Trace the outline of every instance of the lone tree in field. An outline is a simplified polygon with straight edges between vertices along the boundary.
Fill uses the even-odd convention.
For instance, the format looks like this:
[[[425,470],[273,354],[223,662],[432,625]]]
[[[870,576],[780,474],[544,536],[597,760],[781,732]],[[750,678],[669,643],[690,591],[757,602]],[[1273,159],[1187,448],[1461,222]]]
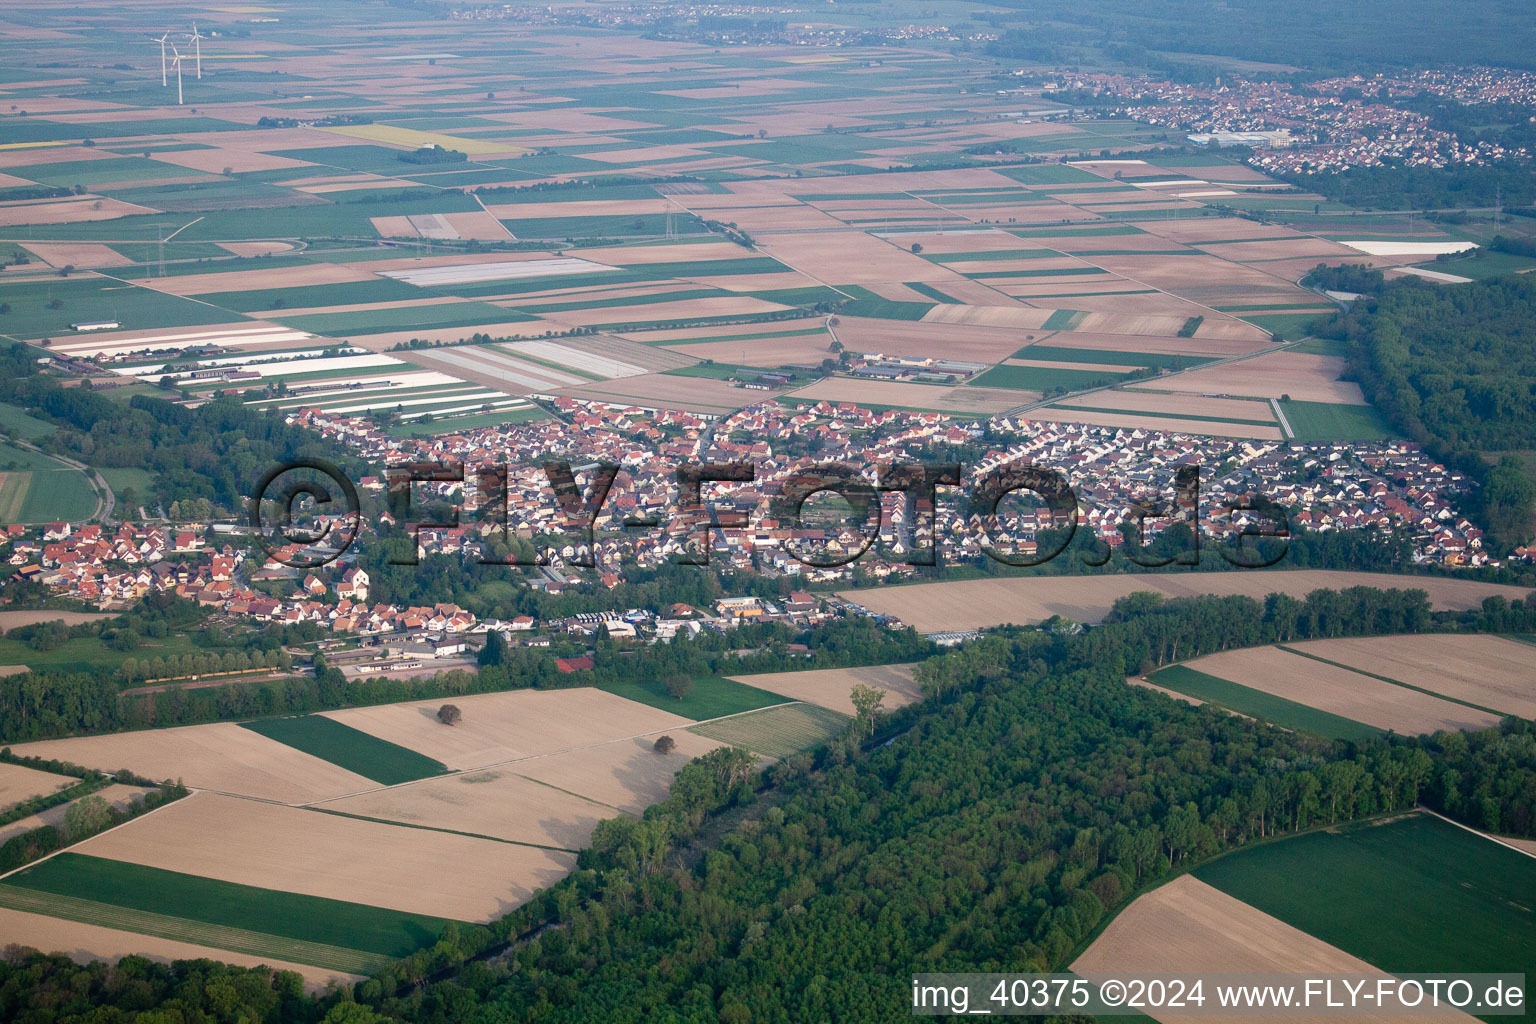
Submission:
[[[676,747],[675,741],[668,735],[659,736],[655,742],[653,748],[656,753],[664,755],[672,753]]]
[[[664,683],[667,693],[676,699],[681,700],[691,691],[693,684],[691,679],[685,675],[678,674],[667,677]]]
[[[863,727],[866,722],[868,731],[872,735],[876,716],[886,696],[886,690],[860,683],[853,685],[850,696],[855,709],[857,722]]]
[[[439,721],[450,726],[456,725],[462,718],[461,710],[455,705],[451,704],[446,704],[441,706],[437,714]]]

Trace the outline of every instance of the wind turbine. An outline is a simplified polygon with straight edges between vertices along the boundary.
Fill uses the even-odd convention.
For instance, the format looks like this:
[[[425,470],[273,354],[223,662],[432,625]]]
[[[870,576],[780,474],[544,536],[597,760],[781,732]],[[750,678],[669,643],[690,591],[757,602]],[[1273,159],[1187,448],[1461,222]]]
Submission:
[[[193,31],[188,38],[195,45],[196,71],[196,76],[200,81],[201,75],[200,41],[202,37],[199,33],[194,22]]]
[[[168,86],[167,77],[166,46],[170,33],[168,31],[159,38],[161,55],[162,71],[162,87]]]
[[[176,71],[178,94],[178,105],[183,104],[182,61],[182,56],[173,43],[171,45],[173,55],[172,62]]]

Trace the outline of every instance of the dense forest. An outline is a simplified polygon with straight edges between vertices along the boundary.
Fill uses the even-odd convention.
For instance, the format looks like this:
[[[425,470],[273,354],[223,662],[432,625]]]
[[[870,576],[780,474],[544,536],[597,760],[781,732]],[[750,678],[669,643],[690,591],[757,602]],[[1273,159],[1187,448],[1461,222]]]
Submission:
[[[1404,210],[1491,209],[1497,207],[1529,207],[1536,202],[1536,175],[1529,161],[1514,160],[1499,164],[1440,168],[1391,164],[1373,167],[1353,167],[1343,172],[1295,173],[1277,175],[1305,191],[1318,193],[1328,199],[1357,209]]]
[[[929,699],[886,716],[872,737],[849,737],[756,773],[726,748],[685,766],[669,798],[636,819],[603,822],[573,875],[487,928],[457,929],[341,998],[303,999],[290,978],[199,964],[157,967],[131,957],[121,974],[37,955],[11,955],[0,967],[0,1015],[9,1020],[123,1022],[150,1008],[181,1012],[181,1019],[348,1022],[585,1021],[876,1021],[905,1013],[907,975],[914,970],[1040,970],[1061,968],[1107,914],[1169,875],[1250,841],[1427,803],[1478,823],[1530,834],[1536,780],[1536,737],[1524,721],[1470,735],[1335,743],[1285,731],[1124,684],[1125,674],[1156,661],[1278,639],[1412,628],[1431,619],[1423,593],[1361,590],[1290,599],[1132,597],[1120,603],[1106,623],[1081,635],[1027,629],[990,637],[921,664]],[[1533,608],[1491,600],[1477,616],[1487,624],[1528,628]]]
[[[1350,375],[1360,383],[1367,397],[1407,436],[1425,445],[1431,453],[1479,481],[1475,511],[1497,552],[1505,551],[1530,539],[1536,488],[1512,453],[1536,449],[1536,349],[1530,342],[1536,331],[1536,277],[1515,275],[1445,288],[1413,281],[1381,282],[1379,275],[1349,269],[1313,272],[1312,279],[1332,288],[1346,281],[1365,296],[1348,311],[1320,323],[1319,333],[1348,341]]]
[[[99,467],[133,467],[151,470],[156,476],[156,494],[136,497],[164,502],[206,500],[225,509],[243,510],[250,487],[275,465],[300,458],[320,457],[358,470],[357,461],[337,445],[304,428],[285,424],[281,418],[249,407],[236,398],[216,399],[193,410],[149,395],[137,395],[124,402],[78,387],[62,387],[57,378],[37,373],[36,350],[17,342],[0,347],[0,402],[12,403],[59,427],[46,441],[47,449]]]

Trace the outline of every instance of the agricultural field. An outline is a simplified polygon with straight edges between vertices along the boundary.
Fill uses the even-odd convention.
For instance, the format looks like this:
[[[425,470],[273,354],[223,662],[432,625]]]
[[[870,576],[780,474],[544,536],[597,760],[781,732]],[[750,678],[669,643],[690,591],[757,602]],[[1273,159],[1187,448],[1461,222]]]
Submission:
[[[1397,576],[1378,573],[1312,570],[1273,570],[1115,576],[1055,576],[962,580],[847,591],[839,595],[882,615],[892,615],[922,632],[975,629],[1007,623],[1024,624],[1042,621],[1055,615],[1090,623],[1100,621],[1118,598],[1141,590],[1176,597],[1199,594],[1244,595],[1260,599],[1274,591],[1300,598],[1315,589],[1363,586],[1425,590],[1436,609],[1465,610],[1477,608],[1486,596],[1502,596],[1507,600],[1524,599],[1525,591],[1519,587],[1442,577]]]
[[[18,755],[59,759],[105,770],[127,768],[144,777],[159,780],[181,778],[189,787],[287,803],[303,803],[378,787],[372,780],[231,723],[204,725],[17,744],[12,749]]]
[[[242,727],[387,786],[442,774],[446,769],[444,764],[321,715],[307,715],[298,717],[266,719],[242,723]]]
[[[1127,975],[1249,973],[1339,973],[1386,974],[1371,964],[1278,919],[1186,873],[1142,896],[1121,911],[1071,966],[1073,972],[1092,981]],[[1200,1020],[1200,1016],[1159,1009],[1154,1018],[1164,1024],[1184,1024]],[[1389,1015],[1360,1014],[1361,1019],[1383,1024],[1398,1019]],[[1326,1018],[1316,1016],[1297,1018],[1318,1022]]]
[[[637,735],[687,728],[692,720],[596,689],[584,688],[548,691],[526,690],[459,697],[452,702],[462,710],[462,719],[450,728],[435,718],[442,701],[382,705],[322,713],[335,721],[441,762],[454,770],[477,769]]]
[[[19,765],[0,763],[0,811],[36,797],[49,795],[76,784],[78,780],[72,777],[57,775]]]
[[[1309,641],[1285,646],[1295,653],[1377,677],[1387,678],[1402,686],[1428,691],[1443,697],[1504,714],[1527,718],[1536,717],[1536,674],[1529,646],[1515,640],[1487,635],[1452,635],[1411,635],[1373,638]]]
[[[753,710],[785,702],[779,691],[750,685],[747,681],[711,676],[693,678],[687,693],[680,699],[669,694],[662,680],[647,680],[632,684],[618,684],[600,687],[607,692],[696,721],[701,721]]]
[[[855,685],[871,686],[885,692],[882,709],[891,710],[922,699],[923,695],[908,665],[886,665],[870,667],[809,670],[734,677],[738,681],[792,700],[805,702],[850,716],[856,713],[849,695]]]
[[[744,747],[765,757],[781,759],[818,746],[843,732],[850,722],[849,716],[827,708],[805,703],[793,703],[765,709],[693,726],[691,732],[734,746]]]
[[[1221,652],[1197,659],[1179,667],[1198,676],[1212,677],[1338,717],[1406,735],[1487,728],[1499,724],[1500,715],[1344,667],[1278,647],[1265,647]],[[1227,704],[1234,710],[1264,718],[1263,709],[1246,706],[1239,694],[1217,702]],[[1186,675],[1163,672],[1154,673],[1153,682],[1177,690]]]
[[[0,522],[25,524],[85,520],[95,514],[99,504],[97,489],[84,473],[57,460],[7,443],[0,443]]]
[[[1530,926],[1529,894],[1536,886],[1536,860],[1429,814],[1415,813],[1310,833],[1238,851],[1195,870],[1196,879],[1381,969],[1398,974],[1438,970],[1435,964],[1456,963],[1464,971],[1519,971],[1536,957],[1536,933]]]

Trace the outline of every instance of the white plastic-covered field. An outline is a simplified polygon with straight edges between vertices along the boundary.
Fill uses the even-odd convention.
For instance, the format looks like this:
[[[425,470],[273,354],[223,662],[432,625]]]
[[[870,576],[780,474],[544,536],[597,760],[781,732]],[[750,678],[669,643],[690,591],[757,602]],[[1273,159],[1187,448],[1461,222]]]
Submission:
[[[503,261],[443,266],[404,270],[385,271],[382,275],[420,287],[430,287],[606,271],[615,268],[574,257],[553,258],[518,261]]]
[[[649,372],[646,368],[614,358],[565,346],[555,342],[537,341],[512,342],[502,347],[514,353],[521,353],[609,379],[640,375]]]
[[[258,360],[227,362],[220,368],[234,368],[255,373],[264,379],[302,373],[306,374],[336,370],[359,370],[375,367],[407,365],[390,356],[369,352],[360,352],[354,355],[326,356],[265,361]],[[131,367],[114,370],[119,375],[158,380],[164,375],[180,381],[195,377],[196,369],[165,374],[160,367]]]
[[[449,369],[460,369],[471,375],[481,375],[516,391],[543,391],[588,383],[587,379],[569,374],[538,364],[517,359],[508,353],[489,346],[435,349],[420,355],[422,361],[443,364]]]
[[[209,346],[228,347],[287,345],[313,340],[315,336],[307,332],[274,325],[251,325],[135,335],[113,334],[54,341],[51,350],[71,357],[117,359],[141,352]]]
[[[1464,241],[1419,241],[1341,240],[1340,244],[1374,256],[1428,256],[1457,253],[1477,248],[1475,243]]]

